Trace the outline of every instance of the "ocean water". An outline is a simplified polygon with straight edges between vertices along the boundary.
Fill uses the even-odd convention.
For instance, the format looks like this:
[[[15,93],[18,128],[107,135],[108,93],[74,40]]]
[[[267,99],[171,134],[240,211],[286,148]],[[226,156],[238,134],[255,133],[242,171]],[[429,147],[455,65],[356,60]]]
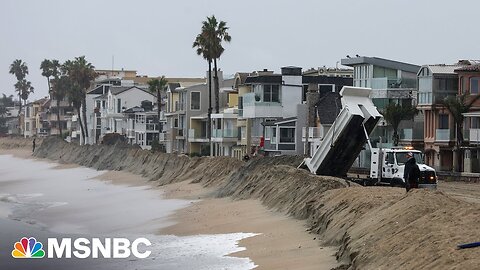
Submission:
[[[161,228],[175,224],[169,217],[175,211],[190,205],[192,201],[164,199],[158,190],[153,190],[146,186],[133,186],[119,185],[96,179],[102,172],[86,168],[53,169],[57,164],[40,161],[19,159],[8,155],[0,155],[0,269],[158,269],[251,269],[256,266],[250,259],[231,257],[227,254],[243,250],[237,243],[242,239],[256,234],[242,232],[227,234],[185,236],[161,235],[156,234]],[[52,237],[58,238],[67,237],[74,239],[80,237],[90,238],[121,237],[132,239],[144,237],[152,242],[152,246],[148,248],[152,253],[147,259],[139,259],[132,256],[124,259],[12,259],[11,254],[14,243],[23,237],[34,237],[46,245],[47,238]]]

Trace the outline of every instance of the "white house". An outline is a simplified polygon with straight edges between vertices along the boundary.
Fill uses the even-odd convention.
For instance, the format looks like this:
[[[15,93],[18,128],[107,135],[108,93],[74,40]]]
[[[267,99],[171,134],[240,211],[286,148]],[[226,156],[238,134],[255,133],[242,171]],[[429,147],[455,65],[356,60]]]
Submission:
[[[100,85],[87,93],[87,124],[89,135],[88,143],[97,143],[105,133],[118,133],[126,136],[127,129],[124,111],[130,108],[137,107],[141,107],[142,101],[148,101],[152,103],[156,102],[156,96],[146,90],[146,88],[141,88],[137,86],[124,86]]]

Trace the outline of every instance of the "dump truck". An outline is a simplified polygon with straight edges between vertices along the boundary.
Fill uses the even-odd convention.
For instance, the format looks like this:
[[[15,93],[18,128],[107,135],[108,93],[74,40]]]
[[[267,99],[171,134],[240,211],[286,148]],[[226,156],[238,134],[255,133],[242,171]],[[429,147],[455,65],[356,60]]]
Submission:
[[[363,183],[372,184],[389,184],[392,186],[399,186],[404,187],[405,185],[404,173],[405,163],[408,159],[407,154],[412,153],[416,161],[420,171],[419,186],[421,188],[435,189],[437,186],[437,178],[436,171],[431,167],[424,164],[424,157],[422,152],[418,150],[415,150],[411,147],[405,147],[401,148],[371,148],[371,162],[369,178]]]
[[[407,152],[412,152],[416,158],[421,174],[420,183],[422,187],[436,187],[437,178],[434,169],[423,164],[423,156],[421,152],[417,150],[407,149],[389,149],[373,148],[370,142],[369,136],[376,126],[382,117],[370,98],[371,89],[367,88],[344,86],[340,92],[342,109],[332,125],[318,146],[310,157],[305,158],[303,163],[313,174],[330,176],[345,177],[362,149],[368,144],[372,154],[370,172],[368,183],[387,183],[402,186],[406,184],[403,178],[404,164]]]

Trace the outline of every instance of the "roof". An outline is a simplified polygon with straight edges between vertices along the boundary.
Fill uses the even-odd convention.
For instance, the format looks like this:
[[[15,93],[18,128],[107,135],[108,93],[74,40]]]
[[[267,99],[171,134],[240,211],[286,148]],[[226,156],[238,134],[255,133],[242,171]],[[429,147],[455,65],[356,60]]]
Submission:
[[[134,106],[134,107],[124,110],[123,113],[129,113],[144,112],[144,108],[138,106]]]
[[[264,75],[248,76],[245,81],[245,84],[264,83],[270,83],[281,84],[282,82],[282,75],[278,74],[267,74],[269,75]]]
[[[100,85],[87,92],[87,94],[99,94],[99,95],[103,94],[103,90],[105,86],[107,92],[108,90],[109,85]]]
[[[241,72],[237,72],[235,76],[235,80],[234,87],[237,88],[238,88],[239,85],[243,85],[244,84],[247,77],[252,75],[251,73]]]
[[[110,88],[110,93],[111,91],[112,95],[116,95],[131,89],[133,88],[137,88],[143,91],[144,90],[137,87],[133,86],[124,87],[120,86],[121,87],[113,86],[111,87]]]
[[[394,69],[415,73],[417,73],[420,68],[420,66],[412,64],[397,61],[386,59],[375,57],[358,56],[358,57],[341,59],[341,64],[347,66],[353,66],[363,64],[371,64],[371,65],[384,67]]]
[[[441,64],[437,64],[435,65],[426,65],[426,67],[428,67],[432,73],[433,74],[455,74],[455,70],[459,68],[463,67],[463,65],[457,65],[459,64],[451,65]]]
[[[108,97],[108,93],[106,93],[99,96],[93,98],[95,99],[107,99]]]
[[[460,68],[455,69],[455,72],[480,72],[480,64],[475,64],[473,65],[460,67]]]
[[[310,83],[327,84],[344,85],[349,86],[353,86],[353,78],[341,77],[328,76],[324,75],[313,76],[309,75],[304,75],[306,76],[302,76],[302,83],[306,84]]]
[[[168,83],[168,89],[170,89],[170,91],[173,91],[177,88],[181,86],[180,83],[176,82],[177,83]]]
[[[322,125],[328,125],[333,124],[342,107],[339,94],[335,92],[328,92],[321,97],[319,101],[315,104],[317,108],[316,116],[318,117]]]

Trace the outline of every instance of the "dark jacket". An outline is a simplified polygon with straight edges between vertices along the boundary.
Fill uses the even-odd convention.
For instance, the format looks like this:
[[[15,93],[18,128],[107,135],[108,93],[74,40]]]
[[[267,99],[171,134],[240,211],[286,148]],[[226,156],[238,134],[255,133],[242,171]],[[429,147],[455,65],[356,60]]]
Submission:
[[[412,157],[408,159],[409,160],[405,163],[404,174],[404,178],[407,191],[411,188],[418,188],[418,184],[420,175],[420,171],[418,166],[414,157]]]

